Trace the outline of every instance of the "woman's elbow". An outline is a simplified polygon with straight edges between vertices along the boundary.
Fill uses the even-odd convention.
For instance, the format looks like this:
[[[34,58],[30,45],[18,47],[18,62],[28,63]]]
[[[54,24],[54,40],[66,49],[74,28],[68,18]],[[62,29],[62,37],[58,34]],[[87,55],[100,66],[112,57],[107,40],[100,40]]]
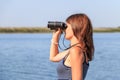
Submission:
[[[54,62],[53,58],[50,58],[48,59],[52,62]]]
[[[60,61],[53,59],[55,58],[50,58],[48,59],[52,62],[58,62]]]

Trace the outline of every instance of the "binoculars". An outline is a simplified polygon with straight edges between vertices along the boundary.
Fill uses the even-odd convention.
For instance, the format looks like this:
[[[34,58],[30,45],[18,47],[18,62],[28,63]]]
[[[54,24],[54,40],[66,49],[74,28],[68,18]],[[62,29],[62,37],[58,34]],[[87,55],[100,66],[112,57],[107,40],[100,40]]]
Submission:
[[[59,27],[61,30],[65,30],[67,27],[67,26],[64,22],[54,21],[48,21],[48,26],[46,26],[52,30],[57,30]]]

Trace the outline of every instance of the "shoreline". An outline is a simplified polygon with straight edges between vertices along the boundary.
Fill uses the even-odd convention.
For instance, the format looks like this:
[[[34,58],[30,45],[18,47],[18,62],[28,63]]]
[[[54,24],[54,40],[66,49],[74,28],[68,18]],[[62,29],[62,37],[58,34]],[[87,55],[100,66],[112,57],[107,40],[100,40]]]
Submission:
[[[0,27],[0,33],[50,33],[54,31],[49,29],[50,28],[44,27]],[[97,28],[96,26],[94,29],[93,27],[93,32],[98,33],[102,33],[115,32],[120,32],[120,27],[114,27],[116,28],[110,27],[99,27]]]

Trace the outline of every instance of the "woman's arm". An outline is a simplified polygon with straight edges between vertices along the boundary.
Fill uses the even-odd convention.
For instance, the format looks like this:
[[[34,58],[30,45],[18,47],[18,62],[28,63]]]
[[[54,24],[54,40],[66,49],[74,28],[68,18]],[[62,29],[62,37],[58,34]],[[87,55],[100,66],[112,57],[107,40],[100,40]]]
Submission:
[[[84,56],[80,48],[78,47],[74,47],[70,49],[70,52],[71,64],[72,78],[72,80],[83,80],[83,66]]]
[[[50,53],[50,58],[49,56],[50,61],[57,62],[61,60],[68,52],[68,50],[67,50],[63,52],[59,53],[58,46],[58,44],[59,38],[61,34],[61,30],[60,29],[56,31],[53,33],[52,41],[51,39]]]
[[[51,54],[50,58],[50,61],[54,62],[58,62],[62,59],[67,55],[69,51],[68,50],[61,52],[56,54],[56,56],[54,52],[52,53],[51,51],[50,56]]]

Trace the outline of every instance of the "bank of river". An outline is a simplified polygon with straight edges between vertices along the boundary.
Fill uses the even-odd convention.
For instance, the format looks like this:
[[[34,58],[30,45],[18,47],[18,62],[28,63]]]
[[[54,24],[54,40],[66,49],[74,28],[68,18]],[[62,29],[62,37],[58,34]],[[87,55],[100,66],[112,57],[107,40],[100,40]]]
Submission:
[[[0,27],[0,33],[48,33],[53,32],[51,30],[46,27]],[[114,28],[106,27],[108,28],[99,27],[101,28],[94,28],[93,31],[96,32],[120,32],[120,27]]]

